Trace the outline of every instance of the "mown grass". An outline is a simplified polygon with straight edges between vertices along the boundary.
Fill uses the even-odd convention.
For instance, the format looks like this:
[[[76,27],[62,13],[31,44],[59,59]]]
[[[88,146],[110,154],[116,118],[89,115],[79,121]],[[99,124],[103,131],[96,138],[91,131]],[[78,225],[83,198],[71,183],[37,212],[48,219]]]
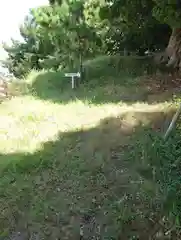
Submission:
[[[24,95],[17,96],[0,105],[0,167],[1,171],[0,192],[0,235],[2,239],[36,239],[148,239],[157,239],[158,235],[165,240],[165,234],[172,225],[172,219],[167,219],[165,226],[160,222],[166,214],[162,207],[162,203],[164,195],[159,189],[159,177],[148,179],[150,171],[150,162],[153,156],[155,161],[159,159],[159,155],[154,155],[150,147],[154,140],[160,138],[160,147],[162,142],[161,138],[153,136],[155,131],[161,137],[174,108],[169,99],[163,99],[161,103],[157,102],[156,94],[151,104],[148,100],[148,93],[138,80],[132,77],[127,85],[126,79],[122,79],[117,85],[113,79],[98,85],[86,84],[73,91],[68,85],[63,88],[59,75],[51,72],[44,72],[31,75],[23,87]],[[123,98],[123,92],[127,96]],[[172,237],[170,232],[167,236]],[[162,157],[166,156],[167,152]]]

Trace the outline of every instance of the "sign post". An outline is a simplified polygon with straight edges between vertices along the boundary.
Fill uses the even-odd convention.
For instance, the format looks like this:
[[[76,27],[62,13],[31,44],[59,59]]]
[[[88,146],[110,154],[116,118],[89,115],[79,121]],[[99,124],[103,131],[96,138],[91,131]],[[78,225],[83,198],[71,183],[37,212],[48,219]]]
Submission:
[[[71,77],[72,87],[73,90],[75,87],[75,77],[81,78],[79,77],[81,77],[80,72],[76,72],[78,73],[65,73],[65,77]]]

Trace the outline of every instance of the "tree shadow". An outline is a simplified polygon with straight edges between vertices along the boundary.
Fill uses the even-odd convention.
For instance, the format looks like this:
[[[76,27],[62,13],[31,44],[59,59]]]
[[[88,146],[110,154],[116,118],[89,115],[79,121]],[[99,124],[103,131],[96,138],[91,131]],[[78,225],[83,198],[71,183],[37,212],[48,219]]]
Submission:
[[[74,89],[71,89],[71,79],[65,78],[62,74],[58,74],[53,72],[41,73],[36,76],[32,84],[32,89],[34,89],[29,91],[32,95],[32,91],[35,96],[43,100],[51,101],[57,103],[67,103],[78,99],[82,101],[94,104],[115,103],[119,103],[123,102],[129,104],[137,102],[143,102],[151,104],[172,100],[175,93],[173,89],[165,90],[155,91],[153,85],[150,87],[148,83],[144,84],[144,79],[139,80],[139,79],[128,76],[123,76],[116,79],[110,77],[104,78],[93,79],[89,82],[81,84]]]
[[[129,153],[140,138],[148,139],[150,133],[154,129],[158,130],[162,134],[165,121],[171,118],[172,113],[139,111],[125,113],[116,118],[112,117],[101,120],[99,124],[93,128],[81,130],[73,132],[60,132],[57,141],[51,141],[44,143],[41,149],[32,154],[20,153],[4,154],[0,153],[0,162],[8,162],[1,172],[0,197],[1,195],[0,204],[2,211],[0,227],[3,233],[19,232],[27,236],[21,239],[29,239],[35,234],[39,235],[37,239],[55,239],[61,237],[61,239],[80,239],[80,234],[83,235],[83,239],[92,239],[93,237],[102,238],[129,239],[137,234],[141,240],[148,239],[158,226],[149,220],[149,215],[156,218],[160,215],[158,203],[154,202],[154,187],[152,186],[153,195],[149,198],[143,192],[139,174],[136,169],[138,164],[133,151],[131,159]]]

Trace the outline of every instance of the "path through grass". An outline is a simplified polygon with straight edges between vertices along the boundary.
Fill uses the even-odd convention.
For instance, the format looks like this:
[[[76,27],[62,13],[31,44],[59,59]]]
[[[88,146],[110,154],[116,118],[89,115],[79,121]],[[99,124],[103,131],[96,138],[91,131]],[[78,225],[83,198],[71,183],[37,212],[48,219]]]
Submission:
[[[144,188],[155,189],[146,184],[137,172],[137,163],[134,158],[134,151],[131,160],[128,156],[132,146],[136,144],[136,140],[147,137],[151,129],[159,129],[164,127],[163,123],[167,117],[170,107],[170,102],[150,104],[136,101],[128,104],[123,101],[117,102],[105,101],[98,104],[78,97],[66,102],[61,101],[68,93],[56,96],[60,101],[51,101],[31,96],[22,96],[16,97],[0,105],[0,168],[1,172],[0,191],[0,239],[6,239],[10,236],[12,240],[27,239],[108,239],[146,239],[154,233],[157,226],[149,219],[156,219],[159,214],[157,199],[145,195]],[[112,89],[117,100],[122,93],[121,87],[115,88],[107,86],[103,89]],[[103,93],[102,87],[97,97]]]

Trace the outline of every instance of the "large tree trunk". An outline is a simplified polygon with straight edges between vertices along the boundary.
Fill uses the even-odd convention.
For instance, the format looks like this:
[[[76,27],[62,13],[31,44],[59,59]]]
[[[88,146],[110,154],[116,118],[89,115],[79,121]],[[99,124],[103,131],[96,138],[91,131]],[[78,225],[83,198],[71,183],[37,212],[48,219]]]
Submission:
[[[178,29],[173,29],[170,38],[167,48],[166,48],[164,53],[158,54],[156,57],[156,62],[159,63],[164,64],[169,68],[174,69],[181,70],[181,28],[176,28]]]
[[[180,68],[181,66],[181,34],[181,28],[177,28],[179,29],[173,29],[168,45],[166,49],[166,54],[168,57],[168,61],[167,66],[169,67],[176,68]]]

